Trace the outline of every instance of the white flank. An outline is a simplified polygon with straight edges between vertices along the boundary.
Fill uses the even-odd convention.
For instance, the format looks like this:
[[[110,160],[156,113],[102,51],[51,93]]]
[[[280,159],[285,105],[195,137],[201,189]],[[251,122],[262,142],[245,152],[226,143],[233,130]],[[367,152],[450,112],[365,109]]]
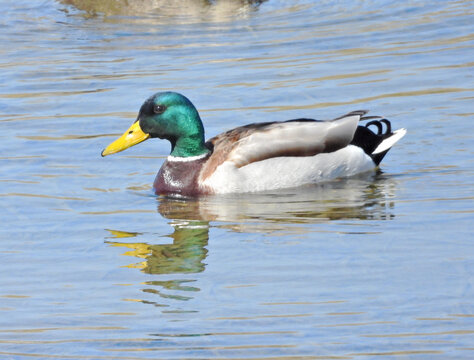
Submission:
[[[389,149],[397,142],[407,133],[406,129],[402,128],[402,129],[395,130],[391,136],[381,142],[377,148],[371,153],[373,154],[377,154],[385,151]]]
[[[347,177],[374,169],[375,165],[372,159],[359,147],[351,145],[332,153],[324,153],[309,157],[278,157],[252,163],[239,168],[232,161],[226,161],[217,168],[214,174],[204,181],[204,185],[210,188],[216,193],[252,192],[294,187],[309,184],[322,182],[341,177]]]

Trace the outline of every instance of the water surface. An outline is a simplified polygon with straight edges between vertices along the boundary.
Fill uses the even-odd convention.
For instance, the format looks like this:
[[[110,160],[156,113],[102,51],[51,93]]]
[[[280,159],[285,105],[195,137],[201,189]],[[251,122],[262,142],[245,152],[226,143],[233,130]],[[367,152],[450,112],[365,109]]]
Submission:
[[[32,1],[2,1],[0,20],[0,125],[0,197],[2,212],[0,234],[0,356],[5,358],[104,359],[188,358],[281,359],[470,359],[474,356],[473,133],[473,73],[474,7],[470,1],[396,2],[226,1],[126,2]],[[233,127],[259,121],[284,120],[296,117],[332,118],[360,108],[390,118],[395,128],[406,127],[409,132],[383,160],[380,172],[303,188],[261,194],[213,196],[187,200],[154,197],[150,186],[169,149],[168,142],[152,140],[116,155],[101,159],[101,150],[132,123],[142,102],[152,93],[165,90],[179,91],[191,99],[200,111],[209,137]]]

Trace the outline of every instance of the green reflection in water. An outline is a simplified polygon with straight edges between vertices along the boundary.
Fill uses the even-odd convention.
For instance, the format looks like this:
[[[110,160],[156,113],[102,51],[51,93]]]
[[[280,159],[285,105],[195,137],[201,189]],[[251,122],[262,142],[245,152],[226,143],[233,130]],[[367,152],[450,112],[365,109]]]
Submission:
[[[143,270],[148,273],[153,274],[191,273],[196,273],[204,271],[205,266],[203,262],[207,254],[205,247],[207,244],[209,236],[208,227],[201,228],[202,223],[193,223],[189,229],[187,226],[176,226],[174,233],[169,236],[173,238],[173,244],[167,245],[150,245],[151,254],[147,259],[147,265]]]

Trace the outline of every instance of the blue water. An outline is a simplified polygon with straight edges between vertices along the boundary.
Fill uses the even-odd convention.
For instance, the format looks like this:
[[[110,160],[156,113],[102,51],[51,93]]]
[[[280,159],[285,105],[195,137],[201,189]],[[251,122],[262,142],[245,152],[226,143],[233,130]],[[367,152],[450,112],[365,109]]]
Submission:
[[[221,359],[472,359],[474,350],[473,133],[474,7],[470,1],[402,2],[357,1],[353,2],[269,1],[251,4],[245,1],[114,2],[52,1],[31,2],[20,0],[0,3],[0,208],[0,357],[8,359],[52,358],[57,359]],[[100,151],[134,121],[141,103],[152,93],[165,90],[179,91],[191,99],[201,113],[208,138],[233,127],[261,121],[284,120],[296,117],[332,118],[357,109],[370,109],[370,114],[387,116],[395,128],[406,127],[409,133],[385,156],[380,172],[309,187],[262,194],[214,196],[187,201],[155,197],[150,185],[170,149],[166,141],[150,140],[114,156],[101,158]]]

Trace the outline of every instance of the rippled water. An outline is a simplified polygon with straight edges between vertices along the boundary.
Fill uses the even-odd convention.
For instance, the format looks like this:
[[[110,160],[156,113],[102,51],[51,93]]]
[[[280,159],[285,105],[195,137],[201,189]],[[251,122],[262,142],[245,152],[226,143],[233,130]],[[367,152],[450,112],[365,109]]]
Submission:
[[[472,359],[474,355],[473,133],[474,6],[468,1],[403,2],[355,1],[172,1],[16,1],[2,1],[0,17],[0,185],[1,217],[0,238],[0,358],[109,359],[176,358],[317,359],[360,359],[369,358]],[[187,201],[155,197],[150,189],[154,176],[169,151],[169,144],[155,139],[103,160],[100,150],[132,123],[143,100],[155,91],[176,90],[189,97],[200,110],[209,137],[227,129],[247,123],[300,117],[331,118],[358,108],[389,117],[395,128],[406,127],[409,134],[384,158],[382,172],[305,188],[263,194],[207,197]]]

